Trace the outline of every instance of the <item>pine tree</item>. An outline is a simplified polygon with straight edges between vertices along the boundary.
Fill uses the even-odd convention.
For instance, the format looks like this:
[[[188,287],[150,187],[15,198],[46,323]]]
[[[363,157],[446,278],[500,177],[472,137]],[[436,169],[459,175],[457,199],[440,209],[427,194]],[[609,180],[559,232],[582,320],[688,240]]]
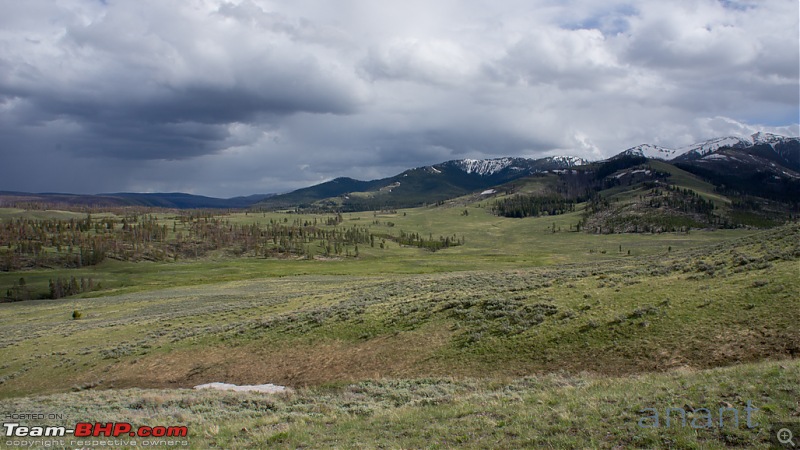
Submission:
[[[77,281],[75,277],[73,276],[70,281],[70,287],[71,295],[77,294],[80,293],[80,289]]]

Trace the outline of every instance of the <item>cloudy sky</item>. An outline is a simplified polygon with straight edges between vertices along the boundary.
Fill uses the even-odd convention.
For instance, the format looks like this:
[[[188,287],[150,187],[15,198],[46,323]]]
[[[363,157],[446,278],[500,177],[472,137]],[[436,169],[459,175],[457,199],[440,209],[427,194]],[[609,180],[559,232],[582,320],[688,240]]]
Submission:
[[[800,134],[799,19],[798,0],[460,0],[335,0],[0,0],[0,190],[51,191],[81,193],[179,191],[221,197],[286,191],[345,175],[364,180],[393,175],[407,168],[469,157],[575,155],[597,160],[643,142],[676,147],[718,136],[747,135],[760,130],[795,136]]]

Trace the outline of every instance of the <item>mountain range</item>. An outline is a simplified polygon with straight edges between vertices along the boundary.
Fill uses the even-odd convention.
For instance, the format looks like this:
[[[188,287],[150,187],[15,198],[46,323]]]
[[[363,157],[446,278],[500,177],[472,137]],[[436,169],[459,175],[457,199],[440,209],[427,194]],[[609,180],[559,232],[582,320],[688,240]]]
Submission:
[[[288,208],[315,209],[333,209],[348,211],[408,207],[434,203],[506,183],[532,174],[574,167],[586,164],[586,160],[574,157],[557,156],[537,159],[519,158],[474,159],[454,160],[438,164],[410,169],[392,177],[369,181],[361,181],[345,177],[265,199],[254,206],[267,209]]]
[[[513,181],[538,174],[571,172],[597,171],[604,174],[617,166],[616,160],[634,158],[661,160],[714,184],[719,190],[732,194],[754,195],[782,201],[800,201],[800,138],[780,136],[767,133],[756,133],[748,138],[722,137],[675,149],[649,144],[643,144],[628,149],[607,160],[592,162],[577,157],[559,156],[536,159],[521,158],[471,159],[457,160],[411,169],[392,177],[369,181],[341,178],[262,200],[254,207],[266,209],[294,208],[307,209],[331,209],[347,211],[409,207],[434,203],[478,191],[500,186]]]
[[[0,192],[0,206],[29,202],[100,207],[136,206],[174,208],[236,208],[330,210],[346,211],[388,209],[433,204],[464,195],[498,188],[522,179],[550,174],[562,177],[561,183],[576,185],[569,177],[586,177],[587,172],[608,177],[620,168],[637,161],[658,160],[713,185],[717,191],[726,195],[749,195],[771,200],[796,204],[800,201],[800,138],[760,132],[748,137],[721,137],[674,149],[652,144],[643,144],[625,150],[606,160],[591,162],[581,158],[568,156],[554,156],[536,159],[515,157],[453,160],[433,165],[414,168],[388,178],[366,181],[343,177],[283,194],[265,194],[223,199],[180,193],[119,193],[92,195],[45,193]]]

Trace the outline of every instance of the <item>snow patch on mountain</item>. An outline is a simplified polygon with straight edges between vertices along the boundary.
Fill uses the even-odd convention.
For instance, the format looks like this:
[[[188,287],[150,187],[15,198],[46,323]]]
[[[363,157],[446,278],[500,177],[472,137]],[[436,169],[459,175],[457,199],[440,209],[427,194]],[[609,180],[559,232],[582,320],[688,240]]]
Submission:
[[[724,147],[743,148],[753,146],[752,141],[744,138],[728,136],[713,139],[702,142],[689,145],[677,149],[677,155],[675,156],[686,154],[693,154],[697,157],[701,157],[716,151],[720,148]]]
[[[667,160],[675,157],[677,150],[650,144],[642,144],[628,149],[621,153],[621,155],[646,157],[646,158]]]
[[[716,138],[688,145],[674,149],[651,144],[644,144],[630,148],[620,153],[620,155],[637,156],[655,159],[670,160],[680,157],[684,160],[698,159],[715,152],[721,148],[733,148],[746,149],[761,144],[769,144],[775,149],[775,145],[798,139],[797,137],[787,137],[764,132],[758,132],[749,137],[741,137],[729,136]]]
[[[752,144],[756,145],[761,144],[769,144],[773,146],[776,144],[792,138],[788,138],[783,136],[765,132],[758,132],[751,135],[751,140]]]
[[[496,159],[483,159],[479,160],[473,159],[466,159],[458,161],[457,165],[468,174],[474,173],[483,176],[492,175],[512,165],[514,160],[511,158],[498,158]]]
[[[402,184],[399,182],[395,182],[391,184],[386,186],[379,189],[379,191],[383,192],[388,191],[388,192],[392,192],[393,189],[398,187]]]
[[[700,159],[705,160],[727,160],[731,159],[731,157],[727,155],[721,154],[709,154]]]
[[[570,167],[584,165],[589,163],[589,161],[585,159],[579,157],[569,156],[554,156],[546,158],[553,162],[559,163],[567,167]]]

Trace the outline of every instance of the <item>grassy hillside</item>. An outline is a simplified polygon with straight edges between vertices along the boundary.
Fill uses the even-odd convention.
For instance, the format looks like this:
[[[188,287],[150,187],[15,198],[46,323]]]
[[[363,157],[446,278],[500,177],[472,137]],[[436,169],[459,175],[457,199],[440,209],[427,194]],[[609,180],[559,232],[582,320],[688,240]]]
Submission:
[[[716,192],[713,184],[703,180],[691,173],[683,170],[671,164],[657,160],[648,160],[648,166],[655,170],[668,173],[670,174],[668,181],[682,188],[691,189],[706,199],[714,201],[716,205],[723,206],[730,203],[730,199]]]
[[[254,383],[265,379],[294,386],[381,376],[474,375],[508,376],[559,370],[620,374],[661,370],[683,365],[705,368],[770,358],[796,357],[800,347],[800,332],[791,326],[800,316],[795,295],[800,289],[797,273],[800,227],[792,225],[730,242],[681,251],[663,252],[657,260],[647,256],[528,269],[475,271],[426,275],[310,276],[229,282],[94,298],[23,302],[1,305],[0,320],[7,324],[0,334],[6,358],[0,395],[11,396],[60,391],[81,385],[183,387],[215,380]],[[83,312],[83,319],[71,320],[73,309]]]

